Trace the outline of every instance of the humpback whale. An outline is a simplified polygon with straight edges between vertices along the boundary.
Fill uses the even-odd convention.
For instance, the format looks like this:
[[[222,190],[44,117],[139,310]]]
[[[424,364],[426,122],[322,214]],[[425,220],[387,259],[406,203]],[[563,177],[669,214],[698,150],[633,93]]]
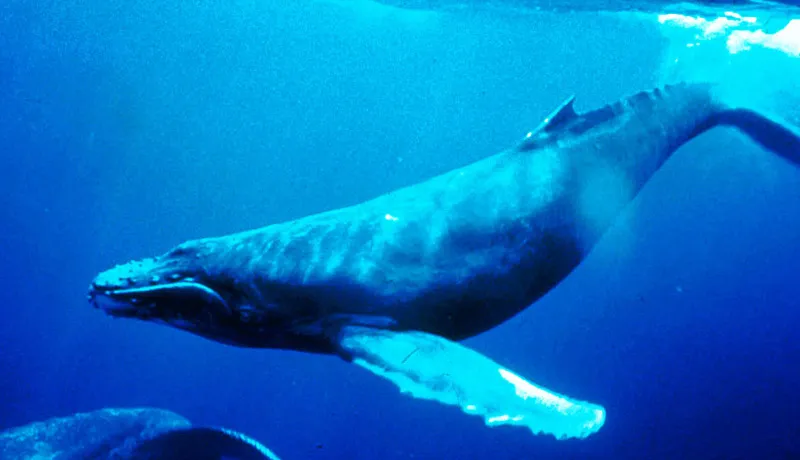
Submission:
[[[98,410],[47,419],[8,429],[0,432],[0,458],[10,460],[56,458],[60,460],[112,459],[117,460],[179,460],[183,459],[208,460],[280,460],[269,449],[245,435],[225,428],[205,427],[194,427],[186,418],[167,410],[152,408],[107,408]]]
[[[529,381],[501,364],[457,342],[495,327],[522,311],[565,279],[586,257],[597,242],[663,163],[684,143],[716,126],[728,126],[740,130],[767,150],[796,164],[800,161],[800,138],[796,129],[748,109],[727,106],[714,84],[683,83],[637,93],[584,114],[574,111],[574,98],[568,99],[516,145],[471,164],[359,204],[238,233],[183,242],[160,256],[125,263],[98,274],[89,287],[88,302],[112,316],[160,323],[233,346],[281,349],[336,355],[396,384],[404,394],[459,407],[465,413],[481,417],[488,426],[514,425],[559,438],[585,438],[602,427],[607,416],[603,406],[559,394]]]

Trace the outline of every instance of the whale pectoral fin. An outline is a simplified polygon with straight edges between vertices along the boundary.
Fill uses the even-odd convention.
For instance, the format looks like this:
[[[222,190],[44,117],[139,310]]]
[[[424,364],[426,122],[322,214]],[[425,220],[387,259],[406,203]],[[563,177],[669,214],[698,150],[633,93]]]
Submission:
[[[487,426],[512,425],[527,427],[535,434],[551,434],[558,439],[583,438],[599,430],[605,419],[605,412],[602,407],[563,396],[531,383],[488,358],[464,346],[435,335],[414,331],[401,332],[358,326],[345,326],[339,330],[338,343],[344,358],[396,384],[402,392],[417,398],[437,401],[444,404],[458,406],[466,413],[483,417]]]
[[[112,458],[150,459],[207,458],[245,459],[256,460],[280,460],[272,451],[257,441],[241,433],[224,428],[210,427],[194,427],[173,430],[155,435],[138,443],[130,456],[116,456]]]

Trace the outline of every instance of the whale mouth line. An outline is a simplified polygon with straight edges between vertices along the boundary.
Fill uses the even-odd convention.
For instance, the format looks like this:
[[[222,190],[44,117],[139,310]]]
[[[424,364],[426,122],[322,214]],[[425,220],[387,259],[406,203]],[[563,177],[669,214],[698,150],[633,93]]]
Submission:
[[[101,286],[93,285],[89,292],[88,301],[111,316],[118,317],[138,317],[144,319],[162,316],[166,313],[171,312],[179,313],[190,308],[194,309],[199,306],[205,309],[210,309],[227,315],[232,314],[230,307],[225,299],[215,290],[199,282],[187,280],[162,284],[128,288],[115,288],[105,289]]]

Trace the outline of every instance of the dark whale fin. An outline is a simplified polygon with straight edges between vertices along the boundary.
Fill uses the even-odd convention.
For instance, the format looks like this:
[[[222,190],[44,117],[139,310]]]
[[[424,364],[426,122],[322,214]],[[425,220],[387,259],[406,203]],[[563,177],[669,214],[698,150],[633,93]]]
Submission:
[[[537,128],[527,134],[517,147],[517,150],[522,151],[530,150],[537,146],[539,140],[545,137],[552,131],[578,118],[578,116],[574,109],[575,95],[568,98],[544,119]]]
[[[549,131],[577,117],[576,113],[573,106],[574,104],[575,96],[573,95],[568,98],[551,113],[539,126],[536,131]]]
[[[444,404],[460,407],[465,413],[482,417],[488,426],[511,425],[527,427],[535,434],[542,433],[551,434],[558,439],[583,438],[599,430],[605,421],[605,412],[602,407],[563,396],[531,383],[488,358],[468,348],[439,336],[416,331],[401,332],[360,326],[344,326],[338,332],[338,344],[343,355],[354,363],[396,384],[402,392],[417,398],[437,401]]]
[[[800,131],[787,124],[769,118],[755,111],[742,108],[734,108],[732,109],[724,109],[713,115],[710,121],[714,125],[728,126],[737,128],[763,147],[779,156],[788,160],[794,164],[800,166]]]
[[[220,460],[279,460],[268,448],[243,434],[223,428],[194,428],[185,417],[163,409],[149,408],[107,408],[99,410],[43,420],[0,432],[0,459],[56,458],[63,460],[115,459],[120,460]]]
[[[278,460],[278,457],[267,448],[256,441],[240,433],[222,428],[199,427],[181,429],[165,432],[139,443],[131,454],[129,458],[139,460],[171,460],[176,459],[211,460],[225,459],[230,460]]]

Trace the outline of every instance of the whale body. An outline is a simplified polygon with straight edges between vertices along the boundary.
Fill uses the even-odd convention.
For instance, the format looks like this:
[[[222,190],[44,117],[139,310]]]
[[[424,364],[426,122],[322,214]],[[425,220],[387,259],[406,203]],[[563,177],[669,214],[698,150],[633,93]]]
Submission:
[[[672,154],[693,138],[719,125],[736,128],[771,152],[797,164],[800,159],[800,139],[795,128],[748,109],[728,107],[711,84],[684,83],[638,93],[584,114],[574,111],[574,98],[568,99],[516,145],[474,163],[356,205],[230,235],[187,241],[157,257],[130,262],[100,273],[91,283],[89,301],[110,315],[161,323],[234,346],[285,349],[337,355],[397,384],[404,393],[460,407],[466,413],[481,416],[488,425],[518,425],[559,438],[581,438],[597,431],[606,419],[602,406],[564,396],[533,384],[507,368],[456,342],[494,328],[523,310],[564,280],[584,259],[624,209]]]
[[[55,417],[0,431],[0,458],[7,460],[51,459],[68,460],[186,460],[280,460],[269,449],[245,435],[225,428],[211,427],[195,427],[185,418],[168,410],[153,408],[106,408],[89,412],[78,413],[62,417]]]

